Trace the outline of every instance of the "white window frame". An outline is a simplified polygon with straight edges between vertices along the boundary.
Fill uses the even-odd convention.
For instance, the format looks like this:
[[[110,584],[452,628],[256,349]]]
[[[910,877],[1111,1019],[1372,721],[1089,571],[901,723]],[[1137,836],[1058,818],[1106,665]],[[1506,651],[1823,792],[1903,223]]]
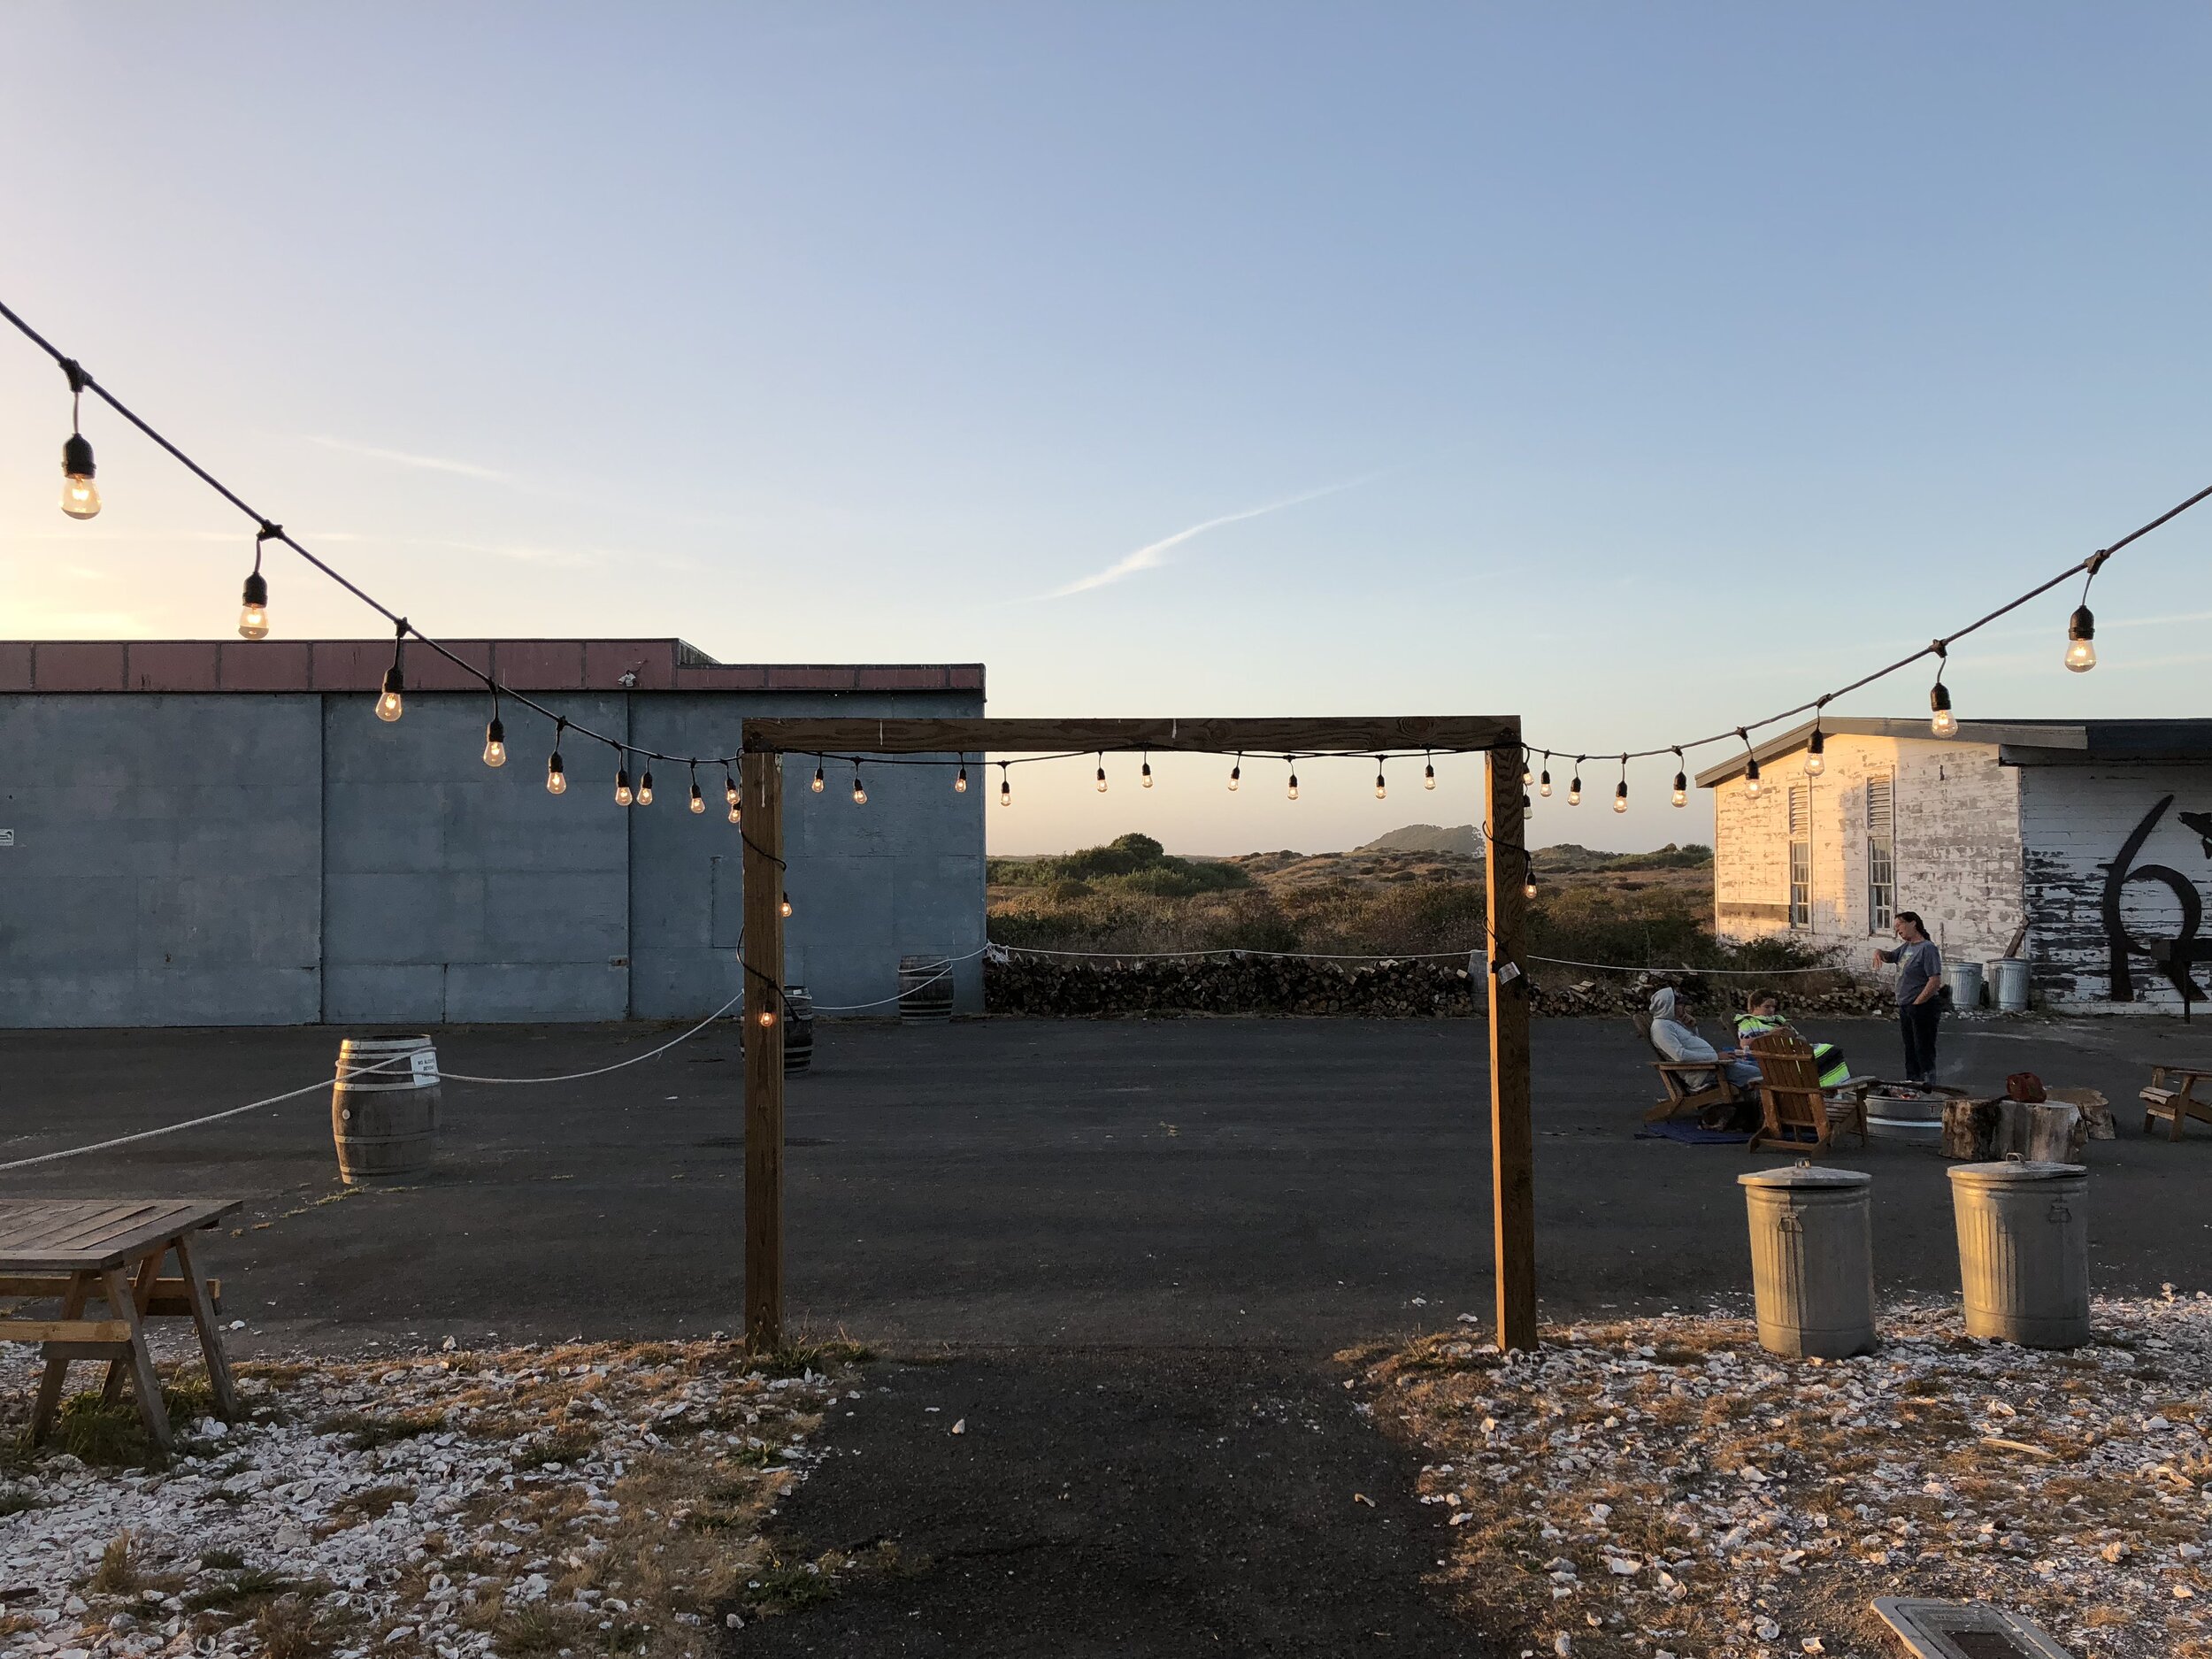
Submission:
[[[1893,926],[1896,901],[1895,773],[1892,772],[1870,774],[1867,780],[1867,872],[1866,889],[1868,933],[1872,935],[1886,934]],[[1883,800],[1880,810],[1877,807],[1878,792]]]

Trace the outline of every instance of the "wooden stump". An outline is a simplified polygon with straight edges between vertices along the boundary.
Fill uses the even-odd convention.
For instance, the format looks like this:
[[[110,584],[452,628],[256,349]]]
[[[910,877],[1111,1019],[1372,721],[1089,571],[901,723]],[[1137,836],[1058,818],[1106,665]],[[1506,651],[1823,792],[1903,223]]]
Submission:
[[[1945,1157],[1965,1162],[1996,1161],[2016,1153],[2030,1160],[2068,1163],[2082,1162],[2089,1129],[2082,1110],[2070,1102],[2027,1103],[2001,1099],[1959,1099],[1945,1102],[1941,1148]]]
[[[1941,1151],[1944,1157],[1964,1162],[1986,1162],[2002,1156],[1997,1147],[2000,1132],[2001,1105],[2007,1103],[1993,1099],[1961,1099],[1944,1102]]]

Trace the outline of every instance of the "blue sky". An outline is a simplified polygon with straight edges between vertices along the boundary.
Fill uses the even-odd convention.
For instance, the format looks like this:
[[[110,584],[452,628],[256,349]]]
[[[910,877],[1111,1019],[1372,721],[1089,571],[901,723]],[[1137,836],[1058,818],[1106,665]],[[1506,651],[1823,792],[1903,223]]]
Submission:
[[[84,4],[12,7],[0,65],[0,295],[196,452],[434,634],[679,634],[726,660],[985,660],[997,714],[1521,713],[1536,741],[1599,754],[1698,735],[1800,700],[1949,628],[2212,480],[2212,403],[2204,396],[2208,12],[2172,6],[1200,6],[130,8]],[[251,541],[240,522],[152,452],[95,417],[107,511],[80,526],[55,508],[66,396],[50,365],[0,341],[0,635],[213,636],[229,629]],[[2203,714],[2212,505],[2113,561],[2096,588],[2104,664],[2085,678],[2059,669],[2067,595],[1954,654],[1962,715]],[[1187,850],[1340,847],[1409,819],[1476,816],[1474,763],[1376,803],[1364,764],[1310,767],[1295,805],[1272,786],[1225,794],[1214,762],[1161,762],[1159,788],[1095,795],[1087,765],[1028,771],[1015,810],[989,812],[995,847],[1051,849],[1141,827]],[[1609,813],[1594,800],[1540,815],[1538,838],[1620,846],[1706,836],[1710,813],[1663,805],[1668,763],[1638,768],[1627,818]],[[279,633],[379,632],[319,578],[272,566]],[[1910,714],[1925,706],[1917,672],[1839,710]]]

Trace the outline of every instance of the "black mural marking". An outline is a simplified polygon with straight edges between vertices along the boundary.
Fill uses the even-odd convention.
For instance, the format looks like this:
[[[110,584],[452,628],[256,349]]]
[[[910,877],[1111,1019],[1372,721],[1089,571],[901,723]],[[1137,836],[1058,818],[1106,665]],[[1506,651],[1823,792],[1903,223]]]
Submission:
[[[2177,814],[2179,821],[2200,837],[2203,852],[2208,858],[2212,858],[2212,812],[2197,812],[2183,811]]]
[[[2162,864],[2131,865],[2133,860],[2176,797],[2170,794],[2162,798],[2134,829],[2108,868],[2101,907],[2109,948],[2110,999],[2121,1002],[2135,1001],[2130,956],[2151,957],[2150,947],[2134,941],[2126,931],[2121,908],[2122,891],[2131,880],[2162,881],[2177,898],[2182,912],[2181,926],[2173,943],[2184,948],[2195,940],[2201,922],[2202,902],[2195,886],[2178,872]],[[2185,950],[2177,949],[2173,958],[2159,965],[2186,1005],[2201,998]],[[2212,815],[2183,813],[2181,821],[2203,833],[2200,823],[2212,827]],[[2212,842],[2208,842],[2208,855],[2212,856]]]

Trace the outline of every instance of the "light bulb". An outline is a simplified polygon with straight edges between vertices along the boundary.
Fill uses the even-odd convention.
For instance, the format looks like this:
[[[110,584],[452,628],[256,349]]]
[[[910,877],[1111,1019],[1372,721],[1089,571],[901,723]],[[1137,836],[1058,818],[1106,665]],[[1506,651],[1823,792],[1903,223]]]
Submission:
[[[954,782],[955,793],[964,794],[967,792],[969,785],[964,765],[961,765]]]
[[[495,717],[488,725],[482,758],[488,767],[496,768],[503,767],[506,762],[507,755],[502,722]]]
[[[91,446],[81,434],[73,434],[65,444],[65,488],[61,500],[62,510],[72,518],[86,520],[97,515],[101,509],[101,500],[94,478],[96,471]]]
[[[1299,796],[1298,784],[1296,775],[1294,771],[1289,776],[1287,788],[1287,798],[1295,801]]]
[[[818,764],[810,785],[812,793],[819,794],[825,791],[826,784],[823,769]]]
[[[1931,721],[1931,727],[1933,735],[1939,738],[1955,737],[1959,728],[1959,724],[1955,715],[1948,710],[1936,711]]]
[[[398,722],[403,712],[403,681],[400,669],[396,664],[385,677],[383,687],[375,705],[377,718],[387,723]]]
[[[1534,775],[1532,770],[1527,767],[1525,763],[1522,782],[1525,790],[1534,784]],[[1429,769],[1429,775],[1432,777],[1433,770],[1432,764]]]
[[[727,805],[734,809],[740,804],[740,795],[739,788],[733,779],[726,772],[725,799]]]
[[[2068,631],[2069,645],[2063,659],[2066,668],[2074,672],[2085,672],[2096,667],[2097,655],[2093,642],[2094,628],[2093,617],[2087,606],[2084,605],[2076,610],[2070,616]]]
[[[1533,810],[1532,802],[1530,796],[1525,793],[1523,797],[1521,816],[1525,823],[1532,820]]]
[[[1386,784],[1384,773],[1379,769],[1374,792],[1377,800],[1386,798]]]
[[[771,1010],[764,1010],[757,1016],[757,1023],[764,1028],[772,1027],[776,1022],[776,1015]]]
[[[691,787],[689,794],[689,810],[694,814],[703,814],[705,810],[705,803],[699,787],[695,781]]]
[[[641,778],[637,795],[637,804],[649,807],[652,803],[654,794],[651,773],[648,770]]]
[[[545,787],[549,795],[558,795],[566,792],[567,784],[562,758],[557,749],[549,759]]]
[[[1553,794],[1553,787],[1548,769],[1541,772],[1537,792],[1542,796],[1548,798]]]
[[[1425,766],[1424,783],[1425,789],[1432,790],[1437,787],[1433,764],[1429,764]],[[1524,777],[1524,788],[1532,780],[1525,767]]]
[[[1806,774],[1810,777],[1822,775],[1824,772],[1824,756],[1819,749],[1814,749],[1808,754],[1804,768]]]
[[[1523,892],[1525,898],[1532,899],[1536,895],[1536,885],[1532,877],[1525,881]]]
[[[1002,807],[1010,805],[1010,783],[1002,774],[1001,789],[999,795],[999,803]]]
[[[794,915],[794,907],[786,891],[782,895],[780,902],[780,913],[783,918],[788,918]]]
[[[627,807],[632,804],[634,795],[626,766],[618,769],[614,793],[614,798],[618,805]]]
[[[241,636],[248,640],[261,640],[270,632],[267,611],[268,592],[265,580],[257,571],[249,575],[243,585],[242,602],[238,627]]]
[[[1578,806],[1581,798],[1581,785],[1578,775],[1571,779],[1567,795],[1567,803],[1571,806]]]
[[[852,800],[856,805],[865,804],[868,797],[864,785],[856,774],[852,791]]]
[[[1617,785],[1612,810],[1617,814],[1624,814],[1628,810],[1627,787],[1624,781]]]
[[[1230,792],[1235,792],[1240,788],[1240,764],[1233,766],[1226,787]]]
[[[1759,764],[1755,757],[1748,761],[1746,771],[1746,792],[1748,796],[1755,797],[1761,794],[1762,787]]]
[[[733,802],[727,807],[727,821],[733,825],[741,825],[741,806]]]
[[[1141,770],[1141,784],[1143,788],[1149,789],[1154,787],[1153,774],[1148,759],[1142,763]]]
[[[1098,793],[1108,793],[1109,784],[1105,771],[1101,764],[1097,770],[1095,779],[1095,788]]]
[[[1678,771],[1674,779],[1671,796],[1671,804],[1678,808],[1686,806],[1688,796],[1686,775]]]

